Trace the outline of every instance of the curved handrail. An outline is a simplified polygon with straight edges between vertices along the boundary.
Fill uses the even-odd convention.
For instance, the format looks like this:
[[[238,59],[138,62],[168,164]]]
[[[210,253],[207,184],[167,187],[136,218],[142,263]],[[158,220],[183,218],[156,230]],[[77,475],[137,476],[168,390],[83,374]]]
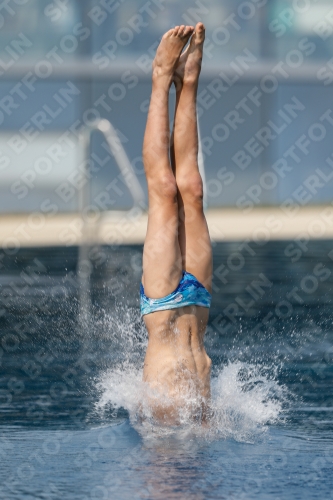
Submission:
[[[127,155],[119,138],[117,132],[109,120],[104,119],[100,119],[86,126],[82,129],[80,137],[84,145],[86,159],[88,159],[90,155],[90,148],[91,136],[94,131],[98,131],[103,134],[116,161],[117,165],[132,196],[134,202],[134,206],[145,206],[145,195]],[[90,205],[90,182],[85,182],[80,191],[80,208],[82,213],[84,208]],[[88,162],[86,164],[86,171],[87,179],[89,179]]]
[[[100,119],[85,127],[81,131],[80,138],[83,143],[85,155],[85,170],[86,182],[81,183],[81,187],[79,191],[79,208],[82,218],[82,225],[83,237],[79,248],[78,265],[77,273],[78,277],[79,293],[79,331],[84,332],[89,326],[91,306],[90,282],[91,266],[91,262],[89,257],[90,241],[89,228],[83,211],[90,206],[91,200],[91,187],[89,171],[89,163],[91,136],[94,131],[100,131],[104,136],[114,157],[126,184],[133,198],[134,206],[145,207],[145,195],[132,166],[115,129],[109,121],[105,119]]]

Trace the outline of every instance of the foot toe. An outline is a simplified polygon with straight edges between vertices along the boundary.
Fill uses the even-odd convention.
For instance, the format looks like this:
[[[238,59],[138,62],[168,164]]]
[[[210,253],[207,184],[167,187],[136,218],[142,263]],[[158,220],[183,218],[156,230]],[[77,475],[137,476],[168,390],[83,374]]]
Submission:
[[[205,31],[205,27],[203,23],[199,22],[198,24],[197,22],[196,29],[195,27],[196,32],[200,33],[200,34],[204,32]]]
[[[186,26],[184,32],[184,36],[186,36],[193,32],[194,28],[191,26]]]
[[[201,44],[204,42],[205,36],[205,26],[202,24],[204,23],[199,23],[196,25],[195,32],[195,38],[194,43],[199,44],[197,43]]]
[[[169,30],[164,34],[162,38],[165,39],[170,37],[170,35],[171,37],[174,31],[174,29],[171,29]]]

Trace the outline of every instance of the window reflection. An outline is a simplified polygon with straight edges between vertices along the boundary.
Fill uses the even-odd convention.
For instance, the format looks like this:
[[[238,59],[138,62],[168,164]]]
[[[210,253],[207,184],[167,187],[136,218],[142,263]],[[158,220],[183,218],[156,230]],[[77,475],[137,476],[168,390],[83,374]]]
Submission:
[[[22,38],[28,41],[15,62],[30,63],[44,57],[57,46],[64,61],[76,59],[90,61],[108,56],[104,64],[120,62],[135,62],[139,56],[149,51],[153,52],[163,32],[178,23],[193,24],[200,19],[207,25],[206,65],[222,64],[229,61],[246,48],[259,58],[282,58],[305,38],[317,46],[309,60],[324,60],[333,56],[333,0],[230,0],[134,0],[70,0],[61,2],[40,0],[21,0],[17,2],[4,2],[0,11],[0,59],[7,60],[14,40]]]
[[[162,2],[148,2],[144,0],[123,1],[105,23],[101,22],[103,15],[99,0],[94,0],[94,5],[89,14],[93,24],[101,23],[99,27],[95,26],[93,30],[93,37],[92,50],[94,54],[99,51],[114,47],[114,55],[123,59],[135,59],[145,51],[154,50],[163,32],[178,24],[194,24],[200,19],[206,24],[209,43],[206,43],[206,62],[216,63],[231,59],[246,47],[250,49],[254,54],[259,55],[260,49],[260,21],[262,13],[260,7],[248,8],[249,3],[241,0],[226,0],[222,2],[218,0],[203,0],[195,2],[191,0],[184,0],[180,2],[173,0],[169,0]]]
[[[315,44],[315,50],[308,56],[313,60],[324,60],[333,56],[333,5],[331,0],[275,0],[269,4],[267,24],[271,40],[270,45],[273,49],[271,55],[273,57],[285,57],[290,50],[297,48],[299,44],[309,42]]]
[[[25,64],[36,61],[44,57],[53,49],[58,46],[64,36],[72,34],[76,24],[81,21],[81,14],[80,3],[77,1],[70,1],[66,6],[63,2],[61,9],[51,2],[45,2],[45,0],[27,0],[25,4],[19,5],[14,2],[7,3],[7,9],[2,8],[0,14],[0,58],[8,62],[10,57]],[[70,59],[80,55],[79,47],[74,50],[62,50],[64,59]],[[16,50],[16,40],[23,40],[22,50]]]

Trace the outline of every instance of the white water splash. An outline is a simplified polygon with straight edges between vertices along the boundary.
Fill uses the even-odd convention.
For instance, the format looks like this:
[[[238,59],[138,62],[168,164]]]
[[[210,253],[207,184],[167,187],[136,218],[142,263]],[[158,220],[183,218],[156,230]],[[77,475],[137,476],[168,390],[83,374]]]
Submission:
[[[283,404],[286,398],[286,391],[284,387],[280,386],[274,377],[276,371],[263,366],[239,362],[230,363],[219,371],[216,377],[212,378],[211,384],[212,394],[212,409],[213,413],[210,432],[225,438],[233,438],[239,441],[251,442],[259,435],[268,429],[267,424],[277,423],[282,417]],[[270,376],[266,372],[273,372]]]
[[[211,411],[211,417],[208,424],[203,426],[192,418],[190,409],[193,405],[193,399],[184,402],[183,412],[181,416],[180,426],[176,427],[159,426],[151,417],[149,407],[143,403],[148,389],[142,381],[142,370],[126,364],[107,371],[101,376],[96,385],[101,395],[95,407],[99,412],[108,410],[115,414],[119,408],[124,408],[129,412],[131,423],[146,438],[172,434],[185,435],[194,434],[209,438],[232,438],[238,441],[247,442],[252,442],[266,430],[268,424],[277,423],[281,418],[283,401],[285,400],[285,390],[273,379],[263,374],[262,367],[238,362],[229,364],[220,370],[211,380],[212,395],[210,407]],[[145,419],[138,418],[138,407],[145,414]]]
[[[125,311],[121,308],[114,316],[105,316],[99,325],[99,329],[111,331],[114,342],[112,350],[113,356],[112,367],[104,371],[95,382],[99,397],[95,405],[96,412],[100,415],[115,416],[121,408],[127,410],[132,424],[140,434],[147,438],[175,435],[179,437],[194,435],[209,438],[230,438],[244,442],[252,442],[265,432],[270,424],[277,423],[282,419],[283,405],[286,400],[286,389],[278,384],[276,369],[258,364],[251,364],[238,361],[230,363],[216,370],[211,380],[210,422],[203,426],[200,419],[194,419],[192,409],[199,406],[195,396],[189,394],[184,403],[180,417],[180,425],[172,427],[159,425],[152,417],[151,409],[146,401],[152,390],[142,380],[143,359],[147,343],[147,336],[144,326],[133,309]]]

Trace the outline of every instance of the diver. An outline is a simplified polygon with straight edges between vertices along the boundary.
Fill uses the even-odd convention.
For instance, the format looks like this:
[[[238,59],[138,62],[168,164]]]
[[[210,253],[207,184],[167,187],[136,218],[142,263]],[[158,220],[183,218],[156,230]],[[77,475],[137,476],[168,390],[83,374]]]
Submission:
[[[149,388],[149,401],[153,417],[166,424],[178,424],[185,405],[195,416],[205,422],[209,410],[211,361],[204,348],[204,337],[208,319],[211,300],[212,266],[212,249],[207,225],[203,209],[203,185],[198,166],[198,139],[196,101],[206,28],[201,22],[194,26],[177,26],[164,34],[155,56],[152,74],[152,91],[143,144],[143,159],[148,188],[149,210],[147,231],[143,254],[143,274],[140,292],[141,300],[141,311],[148,333],[148,345],[144,363],[143,380]],[[176,89],[176,103],[173,130],[170,135],[169,114],[169,91],[174,82]]]

